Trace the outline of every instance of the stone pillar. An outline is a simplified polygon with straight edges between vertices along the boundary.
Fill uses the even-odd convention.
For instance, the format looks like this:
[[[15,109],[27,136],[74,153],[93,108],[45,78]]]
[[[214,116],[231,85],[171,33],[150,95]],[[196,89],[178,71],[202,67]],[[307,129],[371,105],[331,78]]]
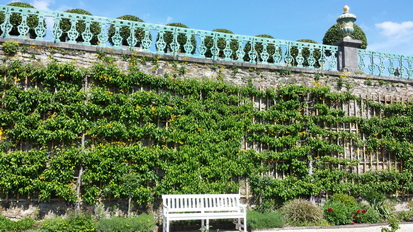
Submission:
[[[358,67],[358,48],[362,45],[362,41],[358,40],[354,40],[350,37],[346,37],[342,40],[337,42],[334,45],[338,46],[339,48],[337,56],[337,69],[338,71],[347,72],[361,72]]]
[[[346,4],[343,9],[344,10],[343,14],[338,17],[336,21],[340,26],[340,30],[344,37],[343,39],[333,44],[339,47],[338,51],[337,60],[337,70],[344,72],[360,72],[358,65],[358,49],[361,45],[363,41],[351,39],[351,35],[354,31],[353,25],[356,20],[356,16],[349,12],[350,9]]]

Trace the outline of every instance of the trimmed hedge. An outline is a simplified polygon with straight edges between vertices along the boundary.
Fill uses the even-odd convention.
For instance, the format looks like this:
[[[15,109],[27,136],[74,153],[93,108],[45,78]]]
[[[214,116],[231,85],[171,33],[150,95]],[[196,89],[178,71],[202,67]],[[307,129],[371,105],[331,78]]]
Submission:
[[[98,44],[98,36],[101,30],[100,25],[96,22],[92,22],[90,26],[90,30],[93,35],[92,40],[91,38],[90,42],[93,46]],[[69,38],[67,33],[71,28],[71,23],[69,19],[62,19],[60,23],[60,27],[63,31],[62,35],[60,38],[61,41],[65,41]],[[79,34],[76,40],[78,42],[84,42],[82,35],[86,28],[86,24],[83,20],[79,20],[76,25],[76,29]],[[93,15],[89,12],[85,10],[81,9],[69,9],[71,10],[67,10],[64,12],[71,13],[85,15],[91,16]]]
[[[120,34],[122,38],[122,45],[125,46],[130,46],[128,42],[128,38],[130,37],[130,31],[129,27],[125,26],[124,26],[120,28]],[[136,29],[134,34],[137,41],[135,47],[137,47],[141,46],[145,33],[143,29],[139,28],[140,29]],[[130,15],[125,15],[117,18],[117,19],[138,22],[144,22],[143,20],[136,16]],[[113,35],[114,37],[115,31],[115,26],[111,25],[108,32],[109,40],[110,44],[114,46],[114,42],[112,40]]]
[[[323,44],[330,45],[332,45],[338,41],[342,40],[344,37],[344,33],[343,35],[340,31],[340,24],[336,24],[334,25],[328,29],[323,38]],[[357,40],[361,40],[362,42],[360,49],[366,49],[368,44],[367,42],[367,38],[364,32],[358,25],[354,24],[354,31],[352,35],[351,33],[351,38]]]
[[[34,28],[37,27],[39,22],[37,16],[33,15],[29,15],[27,19],[27,24],[29,27],[29,36],[32,40],[36,38],[36,36]],[[21,24],[22,18],[20,15],[21,14],[13,13],[10,18],[10,22],[13,26],[11,32],[10,30],[10,35],[19,36],[18,28],[17,27]],[[30,8],[35,9],[32,5],[28,3],[18,2],[13,2],[6,5],[10,6],[26,8]],[[5,19],[5,15],[2,13],[0,13],[0,24],[2,24],[3,23]],[[3,32],[0,28],[0,34],[4,33]]]
[[[267,47],[267,52],[269,53],[269,57],[267,61],[267,62],[272,63],[274,63],[273,55],[275,54],[275,46],[272,44],[268,44]],[[255,50],[257,55],[258,61],[262,61],[261,56],[262,51],[263,53],[263,44],[261,43],[256,43],[255,46]],[[249,42],[248,41],[244,48],[245,55],[244,58],[245,61],[250,61],[250,60],[248,52],[249,53],[251,49],[251,43]],[[270,35],[264,34],[259,34],[261,35],[256,35],[256,37],[267,38],[273,39],[275,38]]]
[[[205,45],[207,48],[207,50],[205,54],[206,57],[213,57],[211,49],[213,48],[213,39],[210,37],[206,37],[204,41]],[[218,57],[223,58],[225,58],[224,51],[222,50],[224,50],[226,46],[226,42],[225,39],[221,38],[219,38],[217,42],[217,44],[219,51]],[[238,48],[238,44],[236,40],[231,40],[230,44],[230,48],[232,52],[231,57],[233,59],[237,59],[236,56],[236,52]],[[213,32],[217,32],[231,34],[235,34],[231,31],[226,29],[214,29]]]
[[[181,53],[186,53],[184,46],[187,42],[187,35],[185,34],[179,33],[177,37],[177,42],[179,43],[179,47],[178,52]],[[173,41],[173,33],[171,32],[165,32],[164,36],[164,40],[167,45],[164,51],[165,52],[172,52],[171,45],[171,44]],[[180,23],[170,23],[165,26],[170,26],[184,28],[190,28],[184,24]],[[192,54],[194,54],[196,50],[196,40],[194,35],[193,35],[190,40],[192,45],[193,45],[193,49],[191,53]],[[159,38],[158,36],[157,41]]]
[[[304,61],[302,65],[305,67],[309,66],[308,59],[310,56],[310,49],[308,48],[303,48],[301,54],[304,59]],[[317,49],[313,51],[313,57],[315,60],[314,68],[315,67],[320,67],[319,60],[321,57],[321,51],[318,49]],[[291,50],[291,54],[294,58],[294,66],[297,66],[298,64],[296,60],[296,58],[298,55],[298,50],[296,47],[292,47]],[[297,42],[311,43],[318,44],[316,41],[309,39],[299,39],[301,40],[297,40]]]

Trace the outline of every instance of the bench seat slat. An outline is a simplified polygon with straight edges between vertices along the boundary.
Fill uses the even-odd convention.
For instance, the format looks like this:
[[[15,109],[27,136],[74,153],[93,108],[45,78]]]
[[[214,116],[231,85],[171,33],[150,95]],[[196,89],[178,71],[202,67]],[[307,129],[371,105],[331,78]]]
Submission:
[[[189,220],[193,220],[200,219],[198,220],[205,219],[222,219],[229,218],[227,219],[243,217],[244,215],[243,213],[233,212],[230,213],[224,213],[226,214],[220,213],[212,213],[214,214],[206,213],[195,213],[175,214],[171,214],[167,216],[168,218],[174,220],[172,219]]]

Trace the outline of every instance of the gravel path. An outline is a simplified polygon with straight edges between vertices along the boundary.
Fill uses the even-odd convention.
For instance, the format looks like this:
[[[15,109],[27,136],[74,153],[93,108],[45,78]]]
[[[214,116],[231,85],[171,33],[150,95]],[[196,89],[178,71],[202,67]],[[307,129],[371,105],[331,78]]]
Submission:
[[[291,228],[293,227],[287,228],[276,229],[264,230],[253,230],[253,232],[272,232],[276,231],[285,232],[381,232],[381,228],[387,226],[387,224],[376,224],[374,225],[348,225],[344,226],[324,227],[311,227]],[[413,232],[413,223],[401,223],[400,226],[401,228],[396,232]]]

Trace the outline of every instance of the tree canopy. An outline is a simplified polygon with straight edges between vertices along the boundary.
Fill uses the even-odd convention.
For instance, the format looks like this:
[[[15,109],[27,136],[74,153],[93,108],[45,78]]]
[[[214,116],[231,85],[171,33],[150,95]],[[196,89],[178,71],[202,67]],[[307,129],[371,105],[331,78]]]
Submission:
[[[328,29],[323,38],[323,44],[329,45],[333,45],[336,42],[343,39],[344,35],[340,32],[340,28],[339,24],[334,25]],[[367,42],[367,38],[364,32],[360,27],[355,24],[354,25],[354,31],[351,35],[351,38],[362,41],[361,47],[359,48],[366,49],[368,44]]]

